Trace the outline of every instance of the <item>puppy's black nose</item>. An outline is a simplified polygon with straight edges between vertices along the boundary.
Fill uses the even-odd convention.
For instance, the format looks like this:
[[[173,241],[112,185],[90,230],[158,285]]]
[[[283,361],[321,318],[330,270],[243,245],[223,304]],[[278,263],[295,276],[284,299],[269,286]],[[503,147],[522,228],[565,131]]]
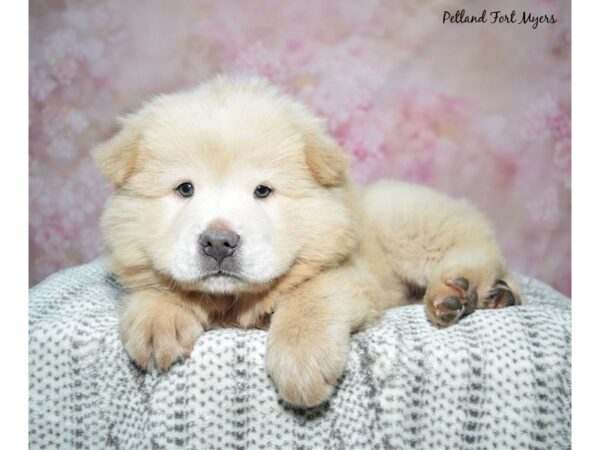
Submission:
[[[226,258],[233,254],[239,242],[240,236],[234,232],[228,229],[218,228],[213,229],[209,229],[200,235],[199,239],[200,249],[204,254],[213,258],[220,264]]]

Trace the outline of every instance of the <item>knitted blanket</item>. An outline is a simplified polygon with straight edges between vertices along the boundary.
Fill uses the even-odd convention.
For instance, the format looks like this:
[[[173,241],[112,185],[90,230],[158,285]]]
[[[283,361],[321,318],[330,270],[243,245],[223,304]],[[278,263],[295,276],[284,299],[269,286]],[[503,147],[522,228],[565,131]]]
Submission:
[[[511,449],[561,449],[570,447],[570,300],[541,282],[522,277],[525,305],[498,310],[477,311],[448,329],[437,329],[426,320],[422,305],[392,308],[378,324],[353,336],[347,368],[333,397],[325,403],[310,410],[292,407],[280,400],[264,368],[266,331],[226,329],[202,333],[190,358],[164,374],[143,373],[129,360],[118,337],[116,304],[123,290],[101,260],[59,272],[30,290],[30,445],[31,449],[69,448],[96,449],[201,449],[216,448],[239,449]]]

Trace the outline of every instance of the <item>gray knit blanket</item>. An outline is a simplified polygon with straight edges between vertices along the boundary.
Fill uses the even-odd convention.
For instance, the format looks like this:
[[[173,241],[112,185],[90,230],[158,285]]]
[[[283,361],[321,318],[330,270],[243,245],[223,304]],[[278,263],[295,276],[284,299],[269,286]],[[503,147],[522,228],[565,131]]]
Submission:
[[[314,409],[295,408],[280,400],[264,367],[265,331],[226,329],[202,333],[190,358],[164,374],[144,373],[130,362],[118,337],[116,305],[123,290],[102,259],[55,274],[30,290],[30,344],[29,348],[30,414],[29,441],[32,449],[258,449],[562,449],[570,447],[571,412],[570,300],[539,281],[522,277],[525,305],[501,310],[477,311],[448,329],[437,329],[428,322],[421,304],[391,309],[378,324],[353,336],[347,368],[332,399]]]

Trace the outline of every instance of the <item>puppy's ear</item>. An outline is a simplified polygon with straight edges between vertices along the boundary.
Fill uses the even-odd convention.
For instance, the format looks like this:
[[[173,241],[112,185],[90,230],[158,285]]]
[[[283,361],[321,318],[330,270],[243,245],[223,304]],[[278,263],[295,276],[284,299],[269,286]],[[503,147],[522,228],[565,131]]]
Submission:
[[[116,187],[121,187],[133,172],[135,168],[138,154],[138,148],[140,137],[140,131],[136,124],[135,117],[130,116],[119,120],[123,128],[117,134],[107,141],[99,145],[92,151],[92,155],[97,165],[105,177]]]
[[[305,157],[309,168],[318,182],[324,186],[336,186],[342,184],[346,178],[349,160],[346,154],[332,137],[331,138],[322,126],[314,132],[310,133],[305,137]]]
[[[304,106],[297,103],[292,103],[292,109],[296,124],[302,135],[305,147],[304,149],[306,161],[309,168],[318,182],[324,186],[336,186],[342,184],[346,179],[349,162],[348,156],[331,136],[328,132],[323,120],[318,118]]]

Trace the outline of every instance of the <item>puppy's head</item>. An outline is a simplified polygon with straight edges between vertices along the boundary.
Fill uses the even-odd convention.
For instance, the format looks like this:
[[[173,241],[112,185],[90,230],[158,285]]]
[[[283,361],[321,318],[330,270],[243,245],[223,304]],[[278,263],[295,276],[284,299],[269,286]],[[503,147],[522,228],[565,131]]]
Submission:
[[[329,263],[344,257],[354,245],[352,218],[347,203],[347,157],[325,130],[323,123],[302,106],[260,79],[219,77],[192,91],[156,98],[137,112],[122,119],[122,131],[94,151],[97,164],[116,189],[106,208],[103,227],[108,246],[119,266],[146,268],[164,275],[185,289],[224,294],[233,294],[263,289],[301,262]]]

